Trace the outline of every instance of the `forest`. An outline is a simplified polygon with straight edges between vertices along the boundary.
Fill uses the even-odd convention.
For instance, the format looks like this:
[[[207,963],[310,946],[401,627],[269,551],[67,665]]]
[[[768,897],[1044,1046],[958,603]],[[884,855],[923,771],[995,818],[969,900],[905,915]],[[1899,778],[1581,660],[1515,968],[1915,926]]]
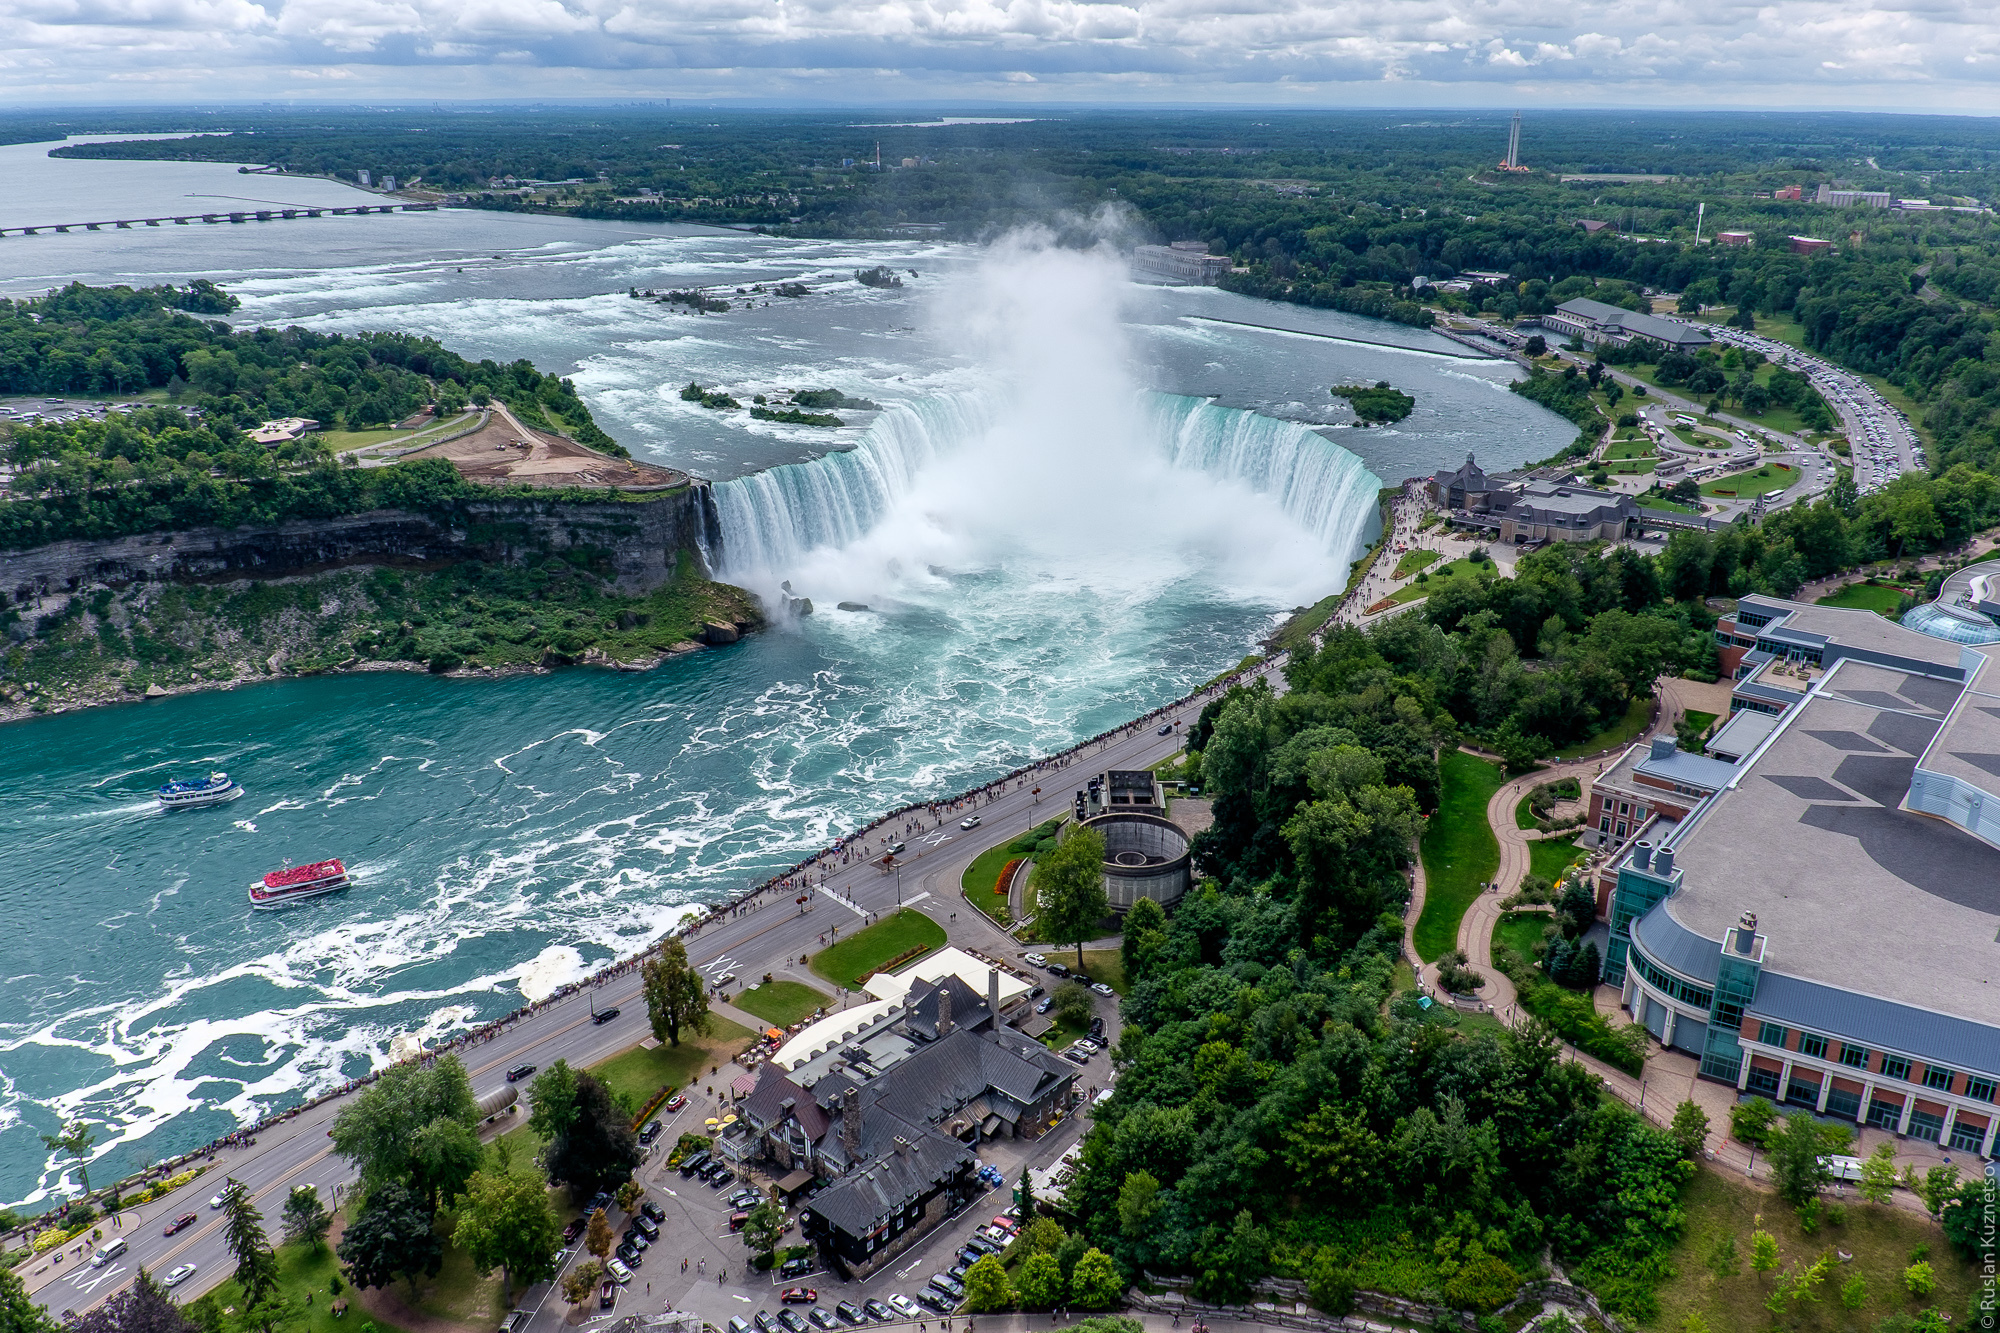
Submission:
[[[313,434],[268,448],[246,434],[267,418],[299,416],[353,429],[389,424],[433,402],[442,416],[498,399],[530,425],[554,428],[608,453],[625,453],[598,428],[568,380],[540,373],[527,360],[470,362],[429,339],[394,333],[322,334],[297,328],[242,330],[188,313],[219,314],[235,309],[235,298],[204,280],[185,288],[95,288],[74,284],[34,300],[0,303],[0,393],[142,395],[150,405],[104,417],[0,426],[0,457],[19,470],[0,505],[0,548],[21,548],[61,539],[332,516],[381,507],[433,510],[480,493],[447,463],[430,459],[375,470],[346,467]]]

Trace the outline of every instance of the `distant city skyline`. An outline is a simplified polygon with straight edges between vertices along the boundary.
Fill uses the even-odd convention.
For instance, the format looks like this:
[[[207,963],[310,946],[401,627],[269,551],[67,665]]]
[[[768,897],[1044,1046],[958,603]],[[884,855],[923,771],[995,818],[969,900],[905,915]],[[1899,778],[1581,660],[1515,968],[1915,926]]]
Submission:
[[[1583,11],[1455,0],[1410,0],[1395,6],[1204,0],[856,0],[838,5],[787,0],[707,0],[702,4],[567,0],[18,0],[0,9],[0,104],[168,103],[185,101],[554,98],[782,99],[845,105],[963,100],[995,104],[1220,104],[1310,107],[1618,107],[2000,112],[2000,29],[1983,6],[1819,0],[1705,6],[1695,16],[1659,0],[1622,0]]]

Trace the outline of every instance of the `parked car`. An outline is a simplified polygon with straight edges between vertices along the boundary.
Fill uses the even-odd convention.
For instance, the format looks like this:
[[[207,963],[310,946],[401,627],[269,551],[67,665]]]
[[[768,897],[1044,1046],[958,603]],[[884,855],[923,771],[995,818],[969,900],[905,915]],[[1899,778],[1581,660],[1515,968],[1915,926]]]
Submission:
[[[968,1269],[981,1258],[984,1257],[984,1252],[974,1249],[968,1244],[957,1251],[955,1257],[959,1262],[959,1266],[963,1269]]]
[[[165,1236],[172,1236],[194,1224],[199,1220],[199,1214],[192,1212],[188,1212],[169,1222],[161,1233]]]
[[[1114,990],[1108,984],[1101,982],[1094,982],[1089,986],[1092,991],[1101,996],[1109,997],[1115,994]]]
[[[1035,967],[1046,967],[1047,960],[1045,956],[1037,952],[1030,952],[1023,955],[1025,961]]]
[[[981,815],[973,814],[962,820],[959,826],[963,831],[968,831],[979,827],[983,821]]]
[[[833,1313],[823,1308],[815,1308],[809,1312],[808,1319],[811,1324],[823,1330],[833,1330],[839,1327],[839,1322]]]
[[[904,1318],[918,1319],[924,1317],[925,1311],[913,1301],[900,1294],[892,1294],[886,1299],[889,1307]]]
[[[1102,1045],[1091,1038],[1086,1037],[1077,1039],[1074,1044],[1080,1049],[1090,1054],[1094,1054],[1102,1049]]]
[[[1049,1012],[1053,1006],[1053,998],[1050,996],[1044,996],[1035,1004],[1035,1012],[1039,1014],[1045,1014]]]
[[[687,1105],[687,1097],[683,1094],[677,1092],[668,1098],[663,1109],[669,1113],[676,1112]]]
[[[946,1296],[934,1288],[927,1286],[915,1294],[913,1299],[920,1305],[937,1314],[948,1313],[953,1307],[953,1302]]]
[[[738,1316],[732,1316],[727,1324],[728,1333],[751,1333],[752,1327],[750,1322]]]
[[[806,1333],[808,1326],[804,1318],[788,1307],[778,1311],[777,1318],[780,1324],[791,1333]]]
[[[879,1299],[868,1299],[863,1302],[863,1307],[867,1313],[878,1321],[887,1322],[892,1320],[895,1312],[887,1305]]]
[[[842,1300],[835,1307],[837,1314],[843,1319],[852,1324],[860,1324],[865,1322],[867,1317],[864,1311],[849,1301]]]
[[[1105,1022],[1102,1016],[1093,1015],[1090,1026],[1090,1035],[1095,1039],[1101,1039],[1105,1031]]]
[[[1052,960],[1045,969],[1053,975],[1063,977],[1070,975],[1070,970],[1065,964]]]
[[[965,1248],[972,1250],[983,1257],[984,1255],[998,1252],[1002,1247],[984,1236],[976,1235],[966,1242]]]
[[[663,1124],[656,1119],[649,1122],[639,1133],[638,1140],[641,1144],[650,1144],[658,1138],[663,1129]]]
[[[809,1304],[814,1303],[819,1299],[816,1289],[801,1287],[786,1288],[781,1294],[780,1301],[785,1304]]]
[[[1004,1248],[1011,1238],[1006,1231],[996,1226],[988,1225],[980,1229],[977,1235],[993,1242],[997,1245]]]
[[[168,1272],[163,1280],[163,1285],[170,1289],[176,1287],[184,1282],[196,1272],[197,1265],[193,1263],[186,1263],[176,1267]]]
[[[605,1261],[605,1269],[614,1279],[622,1284],[629,1284],[633,1279],[633,1272],[618,1257],[614,1256]]]
[[[753,1322],[759,1333],[776,1333],[777,1325],[775,1320],[768,1312],[760,1310],[753,1318]]]
[[[570,1221],[564,1228],[563,1237],[565,1243],[573,1243],[584,1234],[588,1227],[588,1219],[579,1217]]]
[[[663,1209],[655,1202],[648,1200],[641,1205],[641,1214],[656,1224],[666,1221],[666,1215]]]
[[[1010,1212],[1004,1212],[991,1220],[993,1225],[1011,1233],[1019,1229],[1019,1223],[1016,1216]]]
[[[969,1271],[969,1266],[961,1261],[954,1264],[947,1272],[953,1279],[962,1282]]]
[[[636,1227],[628,1227],[621,1238],[623,1242],[642,1254],[650,1247],[651,1242],[649,1238]]]
[[[945,1274],[940,1273],[932,1275],[929,1285],[955,1300],[962,1298],[964,1293],[963,1285]]]
[[[657,1242],[660,1236],[660,1227],[655,1221],[642,1213],[632,1218],[632,1226],[650,1242]]]
[[[733,1232],[741,1231],[747,1223],[749,1216],[748,1211],[739,1209],[731,1214],[729,1221],[729,1229]]]
[[[643,1263],[640,1251],[630,1242],[623,1242],[615,1250],[615,1256],[634,1269],[642,1267]]]
[[[683,1178],[691,1177],[698,1171],[708,1164],[710,1156],[706,1150],[701,1150],[684,1159],[679,1166],[679,1172]]]
[[[613,1280],[607,1278],[601,1284],[599,1294],[599,1305],[601,1309],[611,1309],[615,1304],[617,1285]]]
[[[1086,1065],[1090,1058],[1089,1054],[1072,1045],[1061,1052],[1062,1057],[1080,1065]]]
[[[529,1077],[537,1071],[537,1065],[530,1063],[523,1063],[510,1068],[506,1073],[506,1080],[511,1083],[520,1081]]]
[[[712,1188],[720,1189],[734,1182],[736,1178],[733,1172],[726,1168],[722,1168],[714,1173],[709,1178],[709,1182]]]
[[[809,1257],[798,1257],[784,1262],[780,1269],[780,1276],[787,1279],[806,1276],[814,1271],[814,1261]]]
[[[584,1210],[586,1215],[599,1211],[610,1212],[615,1202],[613,1195],[607,1191],[599,1191],[586,1202]]]

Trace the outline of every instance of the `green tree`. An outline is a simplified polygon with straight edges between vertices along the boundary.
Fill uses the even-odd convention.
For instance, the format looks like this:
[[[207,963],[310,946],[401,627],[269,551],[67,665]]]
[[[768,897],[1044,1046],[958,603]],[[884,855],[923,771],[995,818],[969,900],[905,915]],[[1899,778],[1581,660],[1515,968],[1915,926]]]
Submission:
[[[411,1183],[424,1195],[428,1207],[434,1212],[445,1203],[463,1192],[467,1182],[478,1169],[484,1158],[484,1150],[475,1131],[458,1120],[439,1118],[418,1129],[410,1146]]]
[[[228,1248],[236,1261],[235,1278],[242,1290],[246,1306],[254,1306],[277,1285],[278,1277],[277,1260],[267,1240],[260,1214],[248,1190],[232,1177],[224,1184],[226,1237]]]
[[[654,1038],[677,1047],[683,1028],[700,1034],[708,1030],[709,1004],[704,978],[689,962],[683,941],[677,936],[668,936],[660,942],[655,956],[642,965],[642,985]]]
[[[561,1282],[561,1290],[566,1302],[573,1306],[583,1306],[592,1300],[605,1274],[605,1265],[598,1260],[594,1259],[577,1265],[564,1275]]]
[[[1860,1273],[1856,1272],[1850,1276],[1841,1288],[1839,1299],[1843,1307],[1849,1310],[1857,1310],[1867,1303],[1868,1294],[1866,1278]]]
[[[577,1074],[564,1059],[559,1058],[537,1076],[530,1085],[529,1096],[532,1110],[528,1123],[533,1133],[544,1140],[552,1142],[564,1136],[577,1116]]]
[[[365,1204],[346,1229],[337,1251],[354,1286],[365,1288],[383,1288],[399,1277],[407,1280],[414,1298],[418,1277],[435,1275],[441,1270],[444,1246],[436,1231],[433,1215],[425,1208],[422,1197],[410,1186],[397,1182],[371,1189]]]
[[[80,1118],[67,1123],[58,1134],[39,1136],[50,1150],[68,1154],[77,1161],[84,1193],[89,1194],[91,1190],[88,1173],[88,1161],[90,1150],[95,1141],[95,1130]]]
[[[1075,944],[1078,970],[1083,969],[1082,943],[1094,937],[1110,908],[1103,884],[1104,840],[1097,830],[1078,826],[1050,853],[1036,859],[1030,878],[1037,900],[1036,928],[1043,938],[1057,944]]]
[[[1957,1195],[1961,1173],[1957,1167],[1948,1165],[1932,1165],[1918,1182],[1915,1192],[1933,1216],[1941,1216],[1942,1212]]]
[[[600,1259],[607,1258],[613,1246],[614,1234],[604,1209],[594,1209],[591,1214],[586,1228],[585,1243],[586,1250]]]
[[[1521,1285],[1521,1275],[1499,1257],[1487,1253],[1481,1248],[1477,1253],[1469,1255],[1446,1282],[1444,1292],[1447,1302],[1458,1308],[1489,1313],[1510,1300]]]
[[[1084,983],[1073,980],[1066,980],[1057,985],[1052,994],[1052,1012],[1059,1022],[1072,1026],[1081,1026],[1088,1023],[1094,1008],[1092,993]]]
[[[1769,1148],[1773,1125],[1780,1119],[1776,1110],[1769,1101],[1761,1097],[1754,1097],[1745,1102],[1738,1103],[1731,1108],[1731,1136],[1759,1150]]]
[[[1135,983],[1142,979],[1167,943],[1167,918],[1164,910],[1155,899],[1140,897],[1125,915],[1121,940],[1121,959],[1128,982]]]
[[[1799,1112],[1786,1117],[1782,1128],[1769,1138],[1767,1150],[1776,1188],[1781,1197],[1796,1208],[1804,1207],[1832,1181],[1832,1171],[1825,1158],[1826,1146],[1820,1125],[1809,1113]]]
[[[1088,1249],[1078,1258],[1070,1277],[1070,1304],[1087,1310],[1108,1309],[1120,1304],[1125,1284],[1113,1259],[1102,1250],[1093,1247]]]
[[[24,1283],[16,1271],[8,1267],[0,1267],[0,1333],[58,1333],[58,1325],[26,1291]]]
[[[1898,1182],[1893,1145],[1882,1142],[1862,1165],[1860,1178],[1857,1184],[1857,1191],[1864,1199],[1877,1204],[1886,1204],[1890,1202]]]
[[[1926,1260],[1920,1260],[1907,1266],[1903,1273],[1903,1282],[1906,1289],[1912,1296],[1920,1298],[1928,1297],[1934,1291],[1936,1284],[1935,1272],[1931,1264]]]
[[[1310,1303],[1324,1313],[1337,1317],[1347,1315],[1353,1308],[1357,1288],[1352,1269],[1343,1262],[1340,1253],[1331,1246],[1323,1246],[1317,1252],[1307,1276],[1307,1292]]]
[[[1778,1244],[1774,1235],[1759,1228],[1752,1231],[1750,1266],[1755,1273],[1767,1273],[1776,1269],[1780,1260]]]
[[[141,1266],[137,1271],[134,1282],[82,1316],[71,1315],[64,1322],[65,1333],[195,1333],[194,1326],[161,1285]],[[13,1333],[14,1324],[0,1313],[0,1330]]]
[[[995,1312],[1011,1309],[1016,1300],[1016,1294],[1003,1263],[997,1254],[986,1254],[976,1261],[966,1273],[964,1306],[967,1312],[973,1314]]]
[[[772,1191],[752,1210],[743,1227],[743,1235],[747,1248],[762,1261],[761,1266],[768,1267],[777,1248],[782,1241],[785,1228],[784,1212]]]
[[[283,1212],[283,1231],[288,1243],[303,1243],[315,1254],[325,1249],[325,1238],[332,1220],[316,1188],[309,1184],[294,1186],[288,1195]]]
[[[1028,1168],[1024,1163],[1015,1192],[1015,1202],[1019,1209],[1019,1216],[1026,1222],[1031,1223],[1036,1217],[1036,1202],[1033,1191],[1033,1185]]]
[[[549,1178],[583,1196],[615,1189],[629,1178],[641,1159],[630,1118],[618,1109],[605,1085],[588,1073],[575,1074],[574,1114],[563,1133],[551,1141],[544,1155]]]
[[[1695,1161],[1700,1159],[1704,1151],[1710,1124],[1705,1112],[1692,1100],[1683,1100],[1677,1107],[1670,1126],[1669,1132],[1679,1146],[1684,1160]]]
[[[540,1282],[555,1273],[554,1257],[561,1243],[561,1230],[542,1181],[529,1176],[483,1171],[472,1174],[464,1189],[453,1237],[454,1243],[466,1252],[483,1273],[497,1267],[503,1269],[503,1305],[511,1305],[513,1285]]]
[[[393,1065],[337,1114],[331,1131],[335,1151],[353,1164],[366,1187],[411,1180],[417,1171],[414,1155],[421,1141],[420,1132],[437,1121],[451,1121],[476,1134],[479,1116],[465,1068],[456,1055],[444,1055],[427,1066],[401,1064]]]
[[[1016,1284],[1020,1303],[1029,1309],[1050,1309],[1063,1302],[1067,1295],[1067,1285],[1064,1280],[1059,1262],[1053,1254],[1036,1253],[1029,1256],[1021,1266]]]
[[[1127,1173],[1119,1192],[1117,1206],[1121,1232],[1127,1239],[1138,1239],[1143,1235],[1158,1205],[1159,1181],[1146,1171]]]

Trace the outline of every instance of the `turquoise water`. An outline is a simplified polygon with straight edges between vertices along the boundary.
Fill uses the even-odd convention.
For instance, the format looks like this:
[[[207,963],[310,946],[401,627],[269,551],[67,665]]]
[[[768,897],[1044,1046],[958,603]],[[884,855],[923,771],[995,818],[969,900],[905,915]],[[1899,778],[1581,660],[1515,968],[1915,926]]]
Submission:
[[[603,424],[637,452],[721,479],[724,574],[768,596],[789,579],[820,613],[641,675],[586,671],[460,682],[401,672],[295,681],[37,720],[0,729],[0,907],[15,926],[0,943],[0,1199],[44,1201],[67,1186],[36,1136],[78,1114],[100,1125],[96,1178],[189,1148],[381,1060],[395,1035],[441,1035],[492,1016],[653,938],[687,905],[730,896],[892,806],[957,791],[1167,701],[1237,660],[1291,607],[1337,587],[1369,530],[1376,484],[1458,461],[1472,447],[1490,468],[1552,453],[1573,430],[1507,391],[1508,367],[1439,355],[1455,346],[1417,331],[1209,292],[1131,288],[1114,259],[1004,247],[979,253],[917,243],[812,242],[542,219],[439,213],[240,228],[38,236],[0,250],[0,285],[19,293],[66,281],[216,277],[245,295],[248,321],[431,332],[458,349],[572,373]],[[832,434],[707,413],[676,396],[690,377],[738,392],[832,384],[887,408]],[[629,299],[626,287],[794,279],[817,283],[819,295],[702,320]],[[359,881],[347,894],[284,913],[249,912],[246,883],[282,861],[344,856]],[[1395,430],[1348,430],[1325,385],[1380,377],[1413,389],[1420,409]],[[249,790],[226,807],[160,814],[149,795],[160,782],[222,767]],[[884,261],[919,270],[901,292],[872,292],[842,275]]]

